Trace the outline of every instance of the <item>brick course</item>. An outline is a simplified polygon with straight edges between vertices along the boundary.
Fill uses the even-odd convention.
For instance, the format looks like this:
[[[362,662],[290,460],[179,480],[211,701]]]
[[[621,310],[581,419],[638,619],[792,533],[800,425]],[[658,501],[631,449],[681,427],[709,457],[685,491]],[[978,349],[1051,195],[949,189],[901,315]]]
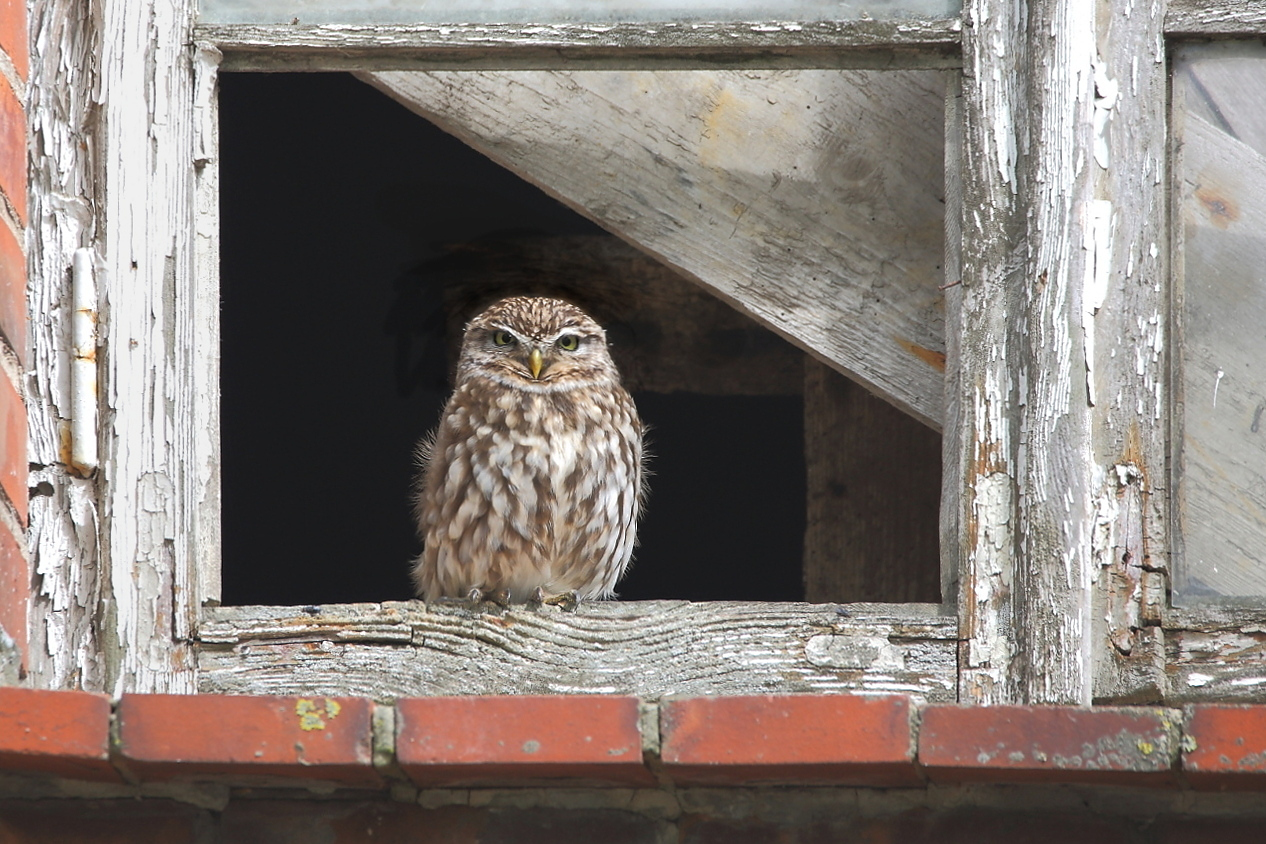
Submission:
[[[1111,708],[997,706],[986,707],[935,705],[923,709],[919,740],[919,761],[933,782],[1063,782],[1126,783],[1138,785],[1175,784],[1180,718],[1176,711],[1152,707]]]
[[[0,521],[0,628],[12,641],[23,662],[28,645],[27,618],[30,584],[29,568],[24,537],[14,535],[7,522]]]
[[[0,772],[49,773],[75,778],[139,781],[216,779],[259,786],[262,777],[307,780],[386,791],[401,771],[421,788],[660,786],[835,785],[884,788],[977,782],[1192,787],[1252,792],[1266,784],[1266,705],[1196,705],[1181,712],[1157,707],[969,707],[933,704],[918,710],[903,696],[803,695],[668,699],[656,705],[618,696],[510,696],[402,699],[395,703],[396,734],[373,735],[375,705],[371,699],[315,696],[123,695],[116,708],[116,740],[109,755],[110,700],[102,695],[0,687]],[[659,759],[643,756],[659,737]],[[660,736],[642,735],[654,725],[657,705]]]
[[[1197,788],[1266,789],[1266,705],[1196,705],[1187,707],[1184,714],[1183,768],[1189,783]]]
[[[270,777],[331,781],[354,786],[380,786],[384,783],[372,765],[372,701],[363,698],[218,696],[214,695],[123,695],[118,706],[118,754],[123,768],[139,780],[192,779],[232,775],[243,778]]]
[[[680,783],[717,784],[796,782],[888,786],[921,784],[915,766],[910,700],[904,696],[786,695],[770,696],[698,698],[665,701],[661,705],[662,758],[666,774]]]
[[[12,229],[0,221],[0,334],[22,363],[26,363],[27,349],[26,272],[25,255]]]
[[[26,359],[26,266],[20,239],[27,212],[27,162],[25,110],[12,86],[21,86],[29,72],[26,4],[21,0],[0,0],[0,49],[21,79],[13,80],[10,69],[0,74],[0,343],[7,347],[0,354],[14,353],[21,365]],[[6,498],[0,504],[6,511],[0,522],[0,626],[7,638],[0,645],[5,648],[4,662],[7,667],[20,662],[19,673],[25,669],[30,579],[25,537],[15,535],[26,522],[28,489],[27,432],[25,411],[18,384],[14,384],[8,369],[0,370],[0,485]],[[7,651],[10,640],[17,648],[16,658]]]
[[[4,687],[0,689],[0,769],[26,773],[52,774],[64,777],[112,782],[122,781],[108,760],[110,713],[110,701],[106,696],[82,692],[56,692]]]
[[[24,108],[6,78],[0,74],[0,190],[16,213],[20,224],[25,225],[27,209],[26,204],[26,171],[27,165],[26,142],[26,122]]]
[[[26,3],[21,0],[0,0],[0,49],[7,55],[21,77],[25,80],[29,74],[29,54],[27,28]]]
[[[420,785],[474,785],[528,779],[568,779],[627,785],[653,786],[656,782],[643,763],[638,699],[629,697],[588,696],[439,697],[397,701],[397,753],[401,768]]]

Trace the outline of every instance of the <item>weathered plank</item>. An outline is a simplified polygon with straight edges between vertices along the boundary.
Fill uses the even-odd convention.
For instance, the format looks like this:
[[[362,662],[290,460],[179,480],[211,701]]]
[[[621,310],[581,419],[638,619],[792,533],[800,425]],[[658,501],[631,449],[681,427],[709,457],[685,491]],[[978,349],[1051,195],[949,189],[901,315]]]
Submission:
[[[1014,371],[1020,351],[1015,335],[1022,279],[1019,261],[1023,233],[1017,183],[1018,156],[1026,118],[1021,71],[1026,35],[1021,10],[977,0],[964,3],[964,68],[961,105],[962,140],[949,148],[961,152],[961,283],[947,289],[947,333],[957,337],[957,395],[945,405],[957,408],[957,442],[945,442],[947,485],[944,495],[959,511],[945,522],[959,528],[952,545],[958,555],[958,602],[962,645],[959,699],[966,703],[1004,703],[1014,699],[1013,584],[1018,554],[1016,514],[1018,429],[1018,379]]]
[[[1089,4],[1053,0],[1029,5],[1030,45],[1023,72],[1029,80],[1027,152],[1018,171],[1020,191],[1029,210],[1022,277],[1021,362],[1024,445],[1020,452],[1018,518],[1022,562],[1015,571],[1015,635],[1023,671],[1014,676],[1019,699],[1034,703],[1091,703],[1087,642],[1090,635],[1090,548],[1094,469],[1089,458],[1090,415],[1082,321],[1090,259],[1084,248],[1090,237],[1086,217],[1093,196],[1086,151],[1093,149],[1095,8]]]
[[[1107,33],[1095,58],[1091,179],[1093,195],[1082,214],[1082,249],[1086,258],[1081,327],[1091,414],[1090,450],[1093,460],[1090,488],[1095,508],[1092,542],[1094,677],[1094,699],[1137,702],[1159,700],[1163,686],[1163,639],[1155,602],[1163,602],[1170,547],[1168,478],[1169,432],[1169,267],[1167,206],[1168,160],[1166,115],[1167,73],[1162,30],[1164,10],[1160,5],[1131,9],[1111,4],[1096,26]]]
[[[1174,703],[1220,701],[1266,703],[1266,614],[1260,609],[1203,606],[1196,610],[1170,610],[1166,615],[1166,680],[1165,699]]]
[[[670,694],[730,694],[776,692],[895,692],[930,701],[954,700],[956,679],[956,622],[931,605],[831,605],[658,602],[586,602],[572,614],[553,608],[517,607],[493,613],[414,602],[319,607],[309,615],[290,608],[250,607],[208,609],[200,628],[200,691],[259,694],[302,693],[366,695],[386,702],[402,696],[468,694],[588,693],[635,694],[652,700]]]
[[[1175,602],[1183,605],[1227,599],[1266,600],[1266,436],[1262,421],[1266,411],[1266,377],[1259,364],[1266,347],[1266,289],[1260,273],[1266,258],[1266,205],[1260,200],[1266,185],[1266,129],[1259,112],[1263,75],[1259,58],[1218,54],[1215,61],[1185,64],[1176,79],[1174,94],[1181,148],[1176,199],[1181,213],[1181,280],[1177,298],[1180,308],[1182,352],[1177,383],[1180,394],[1177,488],[1179,504],[1176,515],[1182,556],[1175,580]]]
[[[660,73],[404,72],[364,74],[362,78],[615,233],[687,275],[734,306],[931,426],[940,427],[944,341],[940,290],[943,249],[943,76],[936,72],[807,71]]]
[[[438,25],[379,25],[290,23],[281,25],[199,25],[196,36],[226,52],[225,70],[506,70],[605,69],[711,70],[720,67],[744,67],[760,69],[958,67],[959,22],[949,18],[929,20],[780,21],[619,23],[598,25],[578,23],[465,23]]]
[[[807,496],[804,570],[805,600],[812,602],[938,602],[941,598],[939,527],[941,441],[937,434],[814,359],[805,358],[804,399]]]
[[[1165,32],[1169,35],[1239,35],[1250,36],[1266,32],[1266,10],[1258,0],[1218,0],[1214,3],[1207,0],[1168,0],[1165,16]]]
[[[987,700],[991,672],[978,669],[994,660],[1005,670],[1003,698],[1035,703],[1089,703],[1096,693],[1121,699],[1159,694],[1159,634],[1145,629],[1135,602],[1143,600],[1143,570],[1164,568],[1165,528],[1163,496],[1153,495],[1165,462],[1165,361],[1160,352],[1164,326],[1164,71],[1159,6],[1142,12],[1053,0],[1029,4],[1026,15],[1000,16],[994,4],[968,4],[964,37],[964,224],[960,417],[965,490],[962,580],[966,698]],[[1105,657],[1112,641],[1139,659],[1129,666]]]

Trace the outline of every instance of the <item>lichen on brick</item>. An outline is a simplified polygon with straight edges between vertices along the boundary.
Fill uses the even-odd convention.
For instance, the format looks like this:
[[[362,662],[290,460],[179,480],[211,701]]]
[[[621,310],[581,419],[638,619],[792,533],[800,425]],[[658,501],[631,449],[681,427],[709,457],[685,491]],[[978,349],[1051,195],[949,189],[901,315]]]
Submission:
[[[300,698],[296,701],[295,710],[299,718],[299,728],[305,731],[324,730],[326,726],[326,719],[331,720],[338,716],[341,709],[340,703],[332,699],[326,698],[322,707],[312,700],[304,698]]]

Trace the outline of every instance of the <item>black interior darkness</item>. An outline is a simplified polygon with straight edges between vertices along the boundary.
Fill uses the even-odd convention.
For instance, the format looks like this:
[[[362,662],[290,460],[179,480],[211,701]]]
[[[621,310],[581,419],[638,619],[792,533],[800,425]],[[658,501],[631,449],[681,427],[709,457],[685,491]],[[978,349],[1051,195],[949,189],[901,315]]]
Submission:
[[[513,230],[556,235],[601,232],[593,224],[367,85],[346,74],[225,74],[220,77],[221,177],[223,603],[295,605],[409,599],[411,558],[420,551],[409,513],[415,442],[436,424],[447,390],[442,363],[401,384],[392,317],[398,320],[402,281],[415,266],[443,254],[443,247]],[[653,428],[651,495],[633,568],[618,589],[623,599],[801,600],[805,500],[802,401],[799,397],[741,397],[637,393],[638,408]]]

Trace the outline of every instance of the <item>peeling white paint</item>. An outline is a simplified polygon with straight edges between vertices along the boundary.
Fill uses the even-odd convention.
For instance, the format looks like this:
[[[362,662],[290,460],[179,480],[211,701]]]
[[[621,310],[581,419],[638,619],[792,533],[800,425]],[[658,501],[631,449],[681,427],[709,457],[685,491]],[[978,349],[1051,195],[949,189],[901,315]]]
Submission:
[[[71,275],[72,312],[71,423],[71,462],[77,471],[86,476],[98,467],[98,404],[97,359],[98,327],[97,292],[93,250],[82,247],[74,252]]]
[[[1096,162],[1102,169],[1107,170],[1110,166],[1110,140],[1108,136],[1111,117],[1119,96],[1119,86],[1116,80],[1109,78],[1107,67],[1103,61],[1097,58],[1093,64],[1093,74],[1095,90],[1093,123],[1094,155]]]
[[[1083,246],[1087,252],[1083,293],[1083,313],[1082,326],[1089,405],[1094,406],[1096,402],[1094,369],[1095,353],[1095,335],[1094,318],[1104,303],[1108,294],[1112,268],[1114,221],[1112,201],[1107,200],[1090,200],[1085,204],[1084,237]]]

